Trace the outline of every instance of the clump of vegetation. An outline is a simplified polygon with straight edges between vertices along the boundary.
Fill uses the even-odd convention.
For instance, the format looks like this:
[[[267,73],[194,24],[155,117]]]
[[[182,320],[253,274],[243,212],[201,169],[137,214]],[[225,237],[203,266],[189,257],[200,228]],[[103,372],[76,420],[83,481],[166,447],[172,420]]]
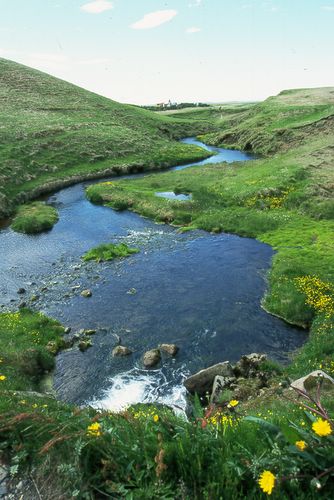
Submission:
[[[22,206],[18,209],[15,217],[11,225],[11,227],[14,231],[29,234],[34,234],[49,230],[58,222],[58,213],[55,208],[42,202],[34,202]]]
[[[0,362],[1,386],[0,390],[38,390],[41,381],[45,373],[53,369],[54,365],[54,356],[65,344],[63,337],[64,329],[57,321],[50,319],[42,314],[33,312],[27,309],[20,309],[20,311],[14,313],[10,312],[0,314],[0,329],[1,347]]]
[[[27,470],[33,465],[43,473],[35,478],[46,499],[50,490],[59,497],[98,498],[102,496],[117,498],[193,498],[199,500],[203,498],[244,498],[257,499],[261,497],[261,491],[276,498],[328,499],[334,483],[333,454],[333,399],[323,395],[310,400],[311,394],[301,394],[302,399],[273,400],[265,406],[258,401],[256,411],[247,410],[236,400],[232,400],[224,407],[211,407],[203,409],[196,403],[193,416],[189,421],[182,416],[177,416],[167,407],[151,405],[137,405],[119,413],[99,412],[90,408],[74,408],[45,397],[37,400],[27,396],[3,392],[0,402],[0,446],[13,456],[11,469],[13,474]]]
[[[126,244],[122,243],[118,244],[109,243],[107,244],[102,244],[90,250],[83,256],[83,260],[86,261],[94,260],[98,262],[104,261],[108,261],[113,260],[117,258],[124,258],[139,252],[139,250],[135,248],[129,248]]]

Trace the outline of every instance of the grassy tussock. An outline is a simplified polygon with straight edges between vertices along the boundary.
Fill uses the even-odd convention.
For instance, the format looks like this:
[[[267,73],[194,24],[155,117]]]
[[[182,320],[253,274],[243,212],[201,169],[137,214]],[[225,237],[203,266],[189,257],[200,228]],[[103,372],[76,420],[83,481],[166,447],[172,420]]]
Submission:
[[[39,233],[43,231],[50,230],[58,221],[58,211],[53,207],[41,202],[33,202],[19,207],[12,223],[11,227],[14,231],[23,233],[32,234]]]
[[[110,244],[102,244],[90,250],[84,254],[83,259],[85,261],[95,260],[97,262],[113,260],[119,258],[124,258],[139,252],[139,250],[135,248],[129,248],[126,244],[122,243],[118,244],[108,243]]]

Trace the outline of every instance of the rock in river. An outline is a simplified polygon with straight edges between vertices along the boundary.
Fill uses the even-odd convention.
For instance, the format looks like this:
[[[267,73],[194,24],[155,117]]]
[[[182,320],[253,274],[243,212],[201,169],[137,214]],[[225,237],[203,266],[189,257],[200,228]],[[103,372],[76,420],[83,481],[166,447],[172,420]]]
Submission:
[[[81,297],[82,296],[86,298],[88,298],[92,296],[92,291],[89,289],[85,289],[87,290],[83,290],[81,293]]]
[[[146,352],[143,357],[143,363],[146,368],[149,368],[154,366],[160,362],[161,358],[161,353],[159,349],[153,349],[151,350]]]
[[[175,344],[160,344],[159,346],[160,350],[172,356],[175,356],[177,353],[179,349]]]
[[[118,345],[113,349],[112,354],[113,357],[120,356],[126,356],[132,354],[132,352],[129,348],[124,346]]]
[[[219,363],[208,368],[202,370],[191,376],[184,381],[184,384],[186,388],[190,393],[194,394],[196,393],[201,396],[205,395],[207,392],[211,392],[214,380],[216,376],[229,377],[234,377],[233,369],[229,361],[224,361],[226,362]]]

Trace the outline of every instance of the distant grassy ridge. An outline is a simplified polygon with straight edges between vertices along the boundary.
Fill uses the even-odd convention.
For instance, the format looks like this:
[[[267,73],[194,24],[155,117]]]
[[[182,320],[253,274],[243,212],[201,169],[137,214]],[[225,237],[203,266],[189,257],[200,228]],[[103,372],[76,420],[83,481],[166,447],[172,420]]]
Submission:
[[[41,72],[7,60],[0,58],[0,121],[4,126],[0,127],[0,218],[10,213],[15,205],[53,188],[59,188],[66,182],[75,182],[94,176],[127,173],[132,171],[166,167],[178,163],[203,158],[208,154],[195,147],[176,143],[177,139],[213,129],[209,122],[199,123],[195,121],[177,120],[159,115],[134,106],[121,104],[90,92]]]
[[[229,147],[251,151],[265,155],[269,155],[304,144],[310,139],[332,134],[334,123],[334,86],[325,88],[286,90],[275,96],[269,98],[262,102],[255,105],[231,108],[227,111],[221,108],[219,120],[216,110],[211,111],[215,116],[215,125],[219,127],[221,131],[206,134],[202,137],[205,142],[218,146],[224,145]],[[191,111],[186,117],[191,119]]]

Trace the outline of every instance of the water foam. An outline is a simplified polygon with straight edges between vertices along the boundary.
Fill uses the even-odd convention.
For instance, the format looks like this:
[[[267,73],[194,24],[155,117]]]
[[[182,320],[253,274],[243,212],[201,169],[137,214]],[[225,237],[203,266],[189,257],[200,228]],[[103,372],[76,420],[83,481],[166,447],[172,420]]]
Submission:
[[[101,398],[92,400],[89,405],[95,408],[113,411],[121,411],[131,405],[139,403],[145,403],[164,404],[174,408],[176,412],[185,412],[187,404],[186,397],[186,391],[180,380],[176,383],[171,384],[161,370],[154,370],[146,371],[135,368],[130,371],[118,374],[110,379],[111,386],[105,390]]]

